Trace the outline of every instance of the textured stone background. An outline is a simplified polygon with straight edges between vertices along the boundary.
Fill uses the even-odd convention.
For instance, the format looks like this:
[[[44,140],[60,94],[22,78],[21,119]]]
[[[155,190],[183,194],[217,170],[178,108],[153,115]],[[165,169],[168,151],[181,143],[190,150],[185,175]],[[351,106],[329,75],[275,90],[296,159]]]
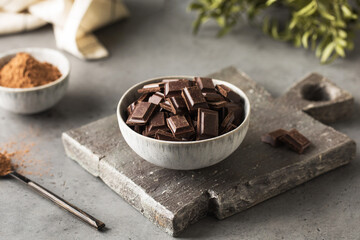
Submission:
[[[354,118],[332,125],[360,143],[360,117],[358,100],[360,96],[360,46],[345,59],[322,67],[311,53],[264,37],[260,31],[240,25],[234,32],[220,40],[214,37],[217,29],[210,23],[195,37],[191,35],[191,25],[194,15],[185,12],[188,1],[172,1],[126,0],[131,12],[133,17],[100,30],[96,33],[112,54],[110,58],[100,61],[84,62],[67,54],[72,65],[70,89],[65,98],[52,110],[33,116],[18,116],[0,110],[0,143],[4,143],[30,132],[24,140],[37,143],[32,152],[33,156],[47,163],[51,175],[36,176],[32,178],[105,222],[111,229],[105,233],[98,233],[13,180],[5,179],[0,181],[0,237],[6,239],[50,239],[56,237],[63,239],[172,239],[142,216],[99,180],[93,177],[66,156],[60,138],[62,132],[113,113],[120,96],[128,87],[149,77],[172,74],[205,75],[230,65],[236,66],[265,87],[275,96],[279,96],[295,82],[310,72],[317,71],[353,94],[356,100]],[[360,167],[358,155],[354,161],[345,167],[329,173],[246,211],[222,221],[207,217],[186,230],[181,238],[224,239],[252,238],[257,239],[354,239],[358,237],[358,226],[360,222]],[[55,47],[51,26],[33,32],[0,37],[0,51],[26,46]]]

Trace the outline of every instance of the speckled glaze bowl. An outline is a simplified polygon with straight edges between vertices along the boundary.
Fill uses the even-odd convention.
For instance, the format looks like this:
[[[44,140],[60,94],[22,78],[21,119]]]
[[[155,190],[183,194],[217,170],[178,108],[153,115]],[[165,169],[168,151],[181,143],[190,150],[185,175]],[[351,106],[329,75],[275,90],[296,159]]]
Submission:
[[[127,114],[126,110],[127,106],[136,100],[141,95],[137,93],[137,89],[142,88],[143,85],[155,82],[159,82],[163,79],[178,78],[183,78],[194,79],[190,76],[168,76],[151,79],[137,84],[129,89],[122,97],[119,102],[117,109],[117,116],[120,130],[127,144],[141,157],[147,161],[161,167],[170,169],[183,170],[192,170],[207,167],[215,164],[225,159],[239,147],[245,136],[249,127],[250,115],[250,104],[248,99],[244,92],[232,84],[227,82],[213,79],[214,84],[223,84],[229,87],[243,98],[245,102],[245,119],[237,128],[225,134],[213,138],[197,141],[189,141],[183,142],[159,140],[141,135],[136,132],[126,125]]]
[[[42,48],[25,48],[21,49],[16,49],[0,54],[0,69],[7,63],[19,52],[24,52],[28,53],[41,62],[46,61],[57,67],[62,74],[60,78],[55,81],[45,85],[31,88],[12,88],[0,87],[0,107],[14,113],[23,114],[32,114],[41,112],[54,106],[64,95],[67,89],[68,85],[70,69],[70,63],[64,55],[58,51],[52,49]]]

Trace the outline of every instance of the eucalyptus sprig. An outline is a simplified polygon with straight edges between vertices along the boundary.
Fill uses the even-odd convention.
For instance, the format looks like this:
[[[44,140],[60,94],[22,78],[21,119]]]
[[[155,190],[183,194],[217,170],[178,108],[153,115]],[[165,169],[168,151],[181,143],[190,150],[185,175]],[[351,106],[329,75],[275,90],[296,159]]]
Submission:
[[[262,22],[262,27],[264,32],[277,40],[293,42],[296,47],[311,48],[322,63],[327,63],[339,57],[345,57],[346,51],[354,48],[354,33],[359,27],[359,18],[358,13],[360,1],[356,1],[353,5],[350,5],[348,0],[241,0],[194,0],[189,7],[190,10],[198,12],[198,16],[194,23],[194,33],[198,32],[201,25],[211,19],[214,19],[220,27],[218,34],[219,38],[229,32],[237,23],[242,18],[253,20],[258,16]],[[279,18],[279,13],[286,16],[284,19]]]

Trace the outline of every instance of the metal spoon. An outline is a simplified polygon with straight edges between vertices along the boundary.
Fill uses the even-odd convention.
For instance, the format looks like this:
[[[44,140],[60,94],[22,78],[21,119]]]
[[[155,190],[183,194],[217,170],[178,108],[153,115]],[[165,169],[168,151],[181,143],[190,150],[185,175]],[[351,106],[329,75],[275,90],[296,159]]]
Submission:
[[[104,229],[105,225],[105,224],[73,205],[69,203],[65,200],[48,190],[24,176],[20,174],[13,170],[12,172],[8,173],[3,176],[10,176],[20,181],[35,190],[43,196],[47,198],[56,204],[74,215],[90,225],[98,230]]]

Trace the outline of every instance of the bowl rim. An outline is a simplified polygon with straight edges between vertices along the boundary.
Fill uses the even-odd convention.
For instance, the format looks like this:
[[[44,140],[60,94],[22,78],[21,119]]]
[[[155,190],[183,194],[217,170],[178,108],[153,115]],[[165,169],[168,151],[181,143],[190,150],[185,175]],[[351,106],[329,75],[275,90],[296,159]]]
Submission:
[[[138,133],[129,127],[124,121],[121,116],[120,111],[120,106],[123,101],[128,93],[133,89],[145,84],[145,83],[157,80],[168,79],[174,79],[181,78],[194,79],[195,76],[187,76],[182,75],[178,76],[165,76],[148,79],[144,81],[138,83],[129,88],[122,96],[119,101],[117,107],[117,119],[130,130],[139,136],[146,140],[153,141],[159,143],[167,143],[177,145],[187,145],[202,144],[200,143],[215,141],[221,138],[225,137],[242,128],[245,123],[249,121],[251,109],[250,101],[244,91],[237,87],[231,83],[221,80],[213,78],[211,79],[218,81],[227,82],[225,83],[231,85],[231,88],[235,88],[241,92],[244,96],[243,97],[246,105],[248,105],[248,111],[247,111],[244,119],[240,125],[236,128],[226,133],[212,138],[200,140],[192,141],[174,141],[160,140],[153,138],[148,137]]]
[[[70,63],[69,61],[64,54],[57,50],[49,48],[33,47],[29,47],[27,48],[19,48],[0,53],[0,59],[4,58],[10,55],[13,55],[20,52],[28,52],[26,53],[33,52],[50,52],[53,54],[57,54],[58,56],[59,57],[63,59],[66,65],[67,70],[61,77],[54,81],[43,85],[29,88],[12,88],[0,86],[0,91],[11,92],[30,92],[45,89],[57,84],[63,81],[69,76],[70,70]]]

